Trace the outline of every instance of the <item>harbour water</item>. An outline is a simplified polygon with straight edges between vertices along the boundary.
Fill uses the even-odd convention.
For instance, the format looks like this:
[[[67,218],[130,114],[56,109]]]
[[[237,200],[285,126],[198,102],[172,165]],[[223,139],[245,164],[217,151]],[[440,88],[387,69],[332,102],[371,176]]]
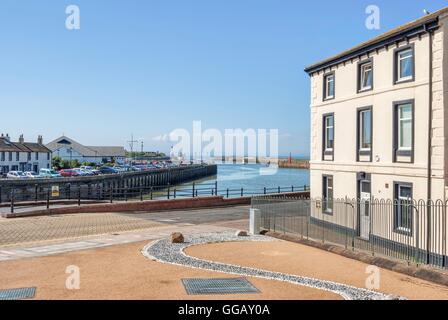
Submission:
[[[309,170],[303,169],[298,169],[278,168],[273,175],[268,175],[260,174],[266,169],[266,165],[252,164],[220,164],[218,167],[218,175],[209,177],[195,181],[198,188],[209,188],[217,182],[219,193],[224,194],[228,188],[234,194],[238,194],[243,187],[244,194],[258,194],[263,193],[265,187],[272,192],[280,187],[282,191],[290,191],[293,187],[297,190],[310,185]]]

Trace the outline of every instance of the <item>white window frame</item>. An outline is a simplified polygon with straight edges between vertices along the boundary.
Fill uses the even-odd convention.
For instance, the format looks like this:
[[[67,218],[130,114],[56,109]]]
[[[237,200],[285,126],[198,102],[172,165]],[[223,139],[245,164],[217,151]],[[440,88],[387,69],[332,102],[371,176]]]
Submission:
[[[371,151],[372,145],[372,126],[370,129],[371,134],[370,139],[370,147],[368,148],[363,148],[364,128],[364,121],[363,114],[368,112],[370,113],[370,117],[372,117],[372,110],[370,109],[367,109],[359,111],[359,150],[362,151]],[[370,121],[368,125],[371,126],[371,122]]]
[[[370,68],[370,72],[372,75],[372,83],[373,81],[373,63],[371,62],[367,62],[360,65],[360,91],[372,90],[371,89],[373,88],[373,83],[367,86],[364,86],[364,83],[367,77],[366,76],[366,70],[364,70],[368,67]]]
[[[397,215],[396,220],[397,218],[397,224],[396,228],[397,230],[409,233],[413,230],[411,230],[412,226],[411,222],[411,228],[405,227],[401,225],[402,217],[402,208],[401,201],[406,201],[412,203],[412,198],[406,197],[402,197],[401,194],[401,189],[404,188],[410,189],[411,196],[412,194],[412,187],[408,185],[397,184],[397,202],[398,200],[397,207]],[[412,217],[412,215],[410,218],[412,222]],[[411,209],[411,215],[413,214]]]
[[[324,150],[327,152],[333,152],[334,148],[334,125],[334,115],[328,115],[324,117],[325,128],[324,129],[324,146],[325,146]],[[333,133],[333,147],[328,147],[329,138],[328,137],[328,133],[329,129],[331,129]],[[331,117],[332,121],[332,125],[328,125],[328,121]]]
[[[334,74],[329,74],[325,76],[325,99],[332,99],[334,98],[335,86],[335,79]],[[333,94],[330,95],[330,81],[333,85]],[[331,82],[330,80],[331,78]]]
[[[399,152],[400,151],[410,151],[412,150],[413,142],[413,137],[412,133],[413,129],[413,105],[409,103],[405,103],[397,106],[397,122],[398,120],[397,126],[398,134],[397,132],[398,139],[397,143]],[[411,132],[410,133],[409,132],[411,141],[410,142],[411,145],[408,147],[402,147],[401,144],[401,131],[402,122],[404,122],[405,121],[410,121],[411,125],[410,128]],[[401,114],[400,109],[405,106],[410,106],[411,108],[411,114],[410,118],[401,118]]]
[[[397,66],[396,71],[397,69],[397,82],[401,82],[411,80],[413,79],[413,74],[415,69],[414,62],[414,49],[410,48],[400,51],[399,51],[395,54],[397,54],[396,60]],[[406,59],[411,59],[412,69],[413,70],[411,76],[401,77],[401,61]],[[411,54],[407,57],[403,58],[402,55],[406,54],[404,53],[409,53]]]
[[[323,188],[324,193],[323,197],[324,205],[324,213],[331,214],[333,213],[333,209],[334,189],[334,180],[332,176],[323,176],[324,190]],[[328,182],[331,178],[332,184],[330,188]],[[329,190],[331,190],[332,197],[330,199],[329,196]]]

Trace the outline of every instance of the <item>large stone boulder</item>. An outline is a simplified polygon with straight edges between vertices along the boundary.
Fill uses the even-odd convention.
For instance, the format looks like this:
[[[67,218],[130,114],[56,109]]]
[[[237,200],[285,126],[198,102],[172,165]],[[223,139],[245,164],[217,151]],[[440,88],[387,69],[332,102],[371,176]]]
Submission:
[[[240,237],[246,237],[248,236],[248,232],[243,230],[240,230],[236,232],[235,235],[235,236]]]
[[[171,234],[171,243],[184,243],[184,237],[181,232],[176,232]]]

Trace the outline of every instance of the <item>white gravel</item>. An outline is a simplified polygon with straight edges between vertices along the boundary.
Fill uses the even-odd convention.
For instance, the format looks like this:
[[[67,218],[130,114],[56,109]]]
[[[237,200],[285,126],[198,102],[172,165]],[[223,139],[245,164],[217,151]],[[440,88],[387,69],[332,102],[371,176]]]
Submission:
[[[345,300],[382,300],[403,299],[403,298],[387,295],[377,292],[334,282],[270,271],[204,260],[185,255],[184,249],[191,246],[221,242],[250,241],[278,241],[268,237],[258,235],[256,236],[238,237],[231,233],[226,232],[219,233],[192,235],[186,237],[185,243],[179,244],[173,244],[167,239],[159,240],[148,245],[142,250],[142,254],[151,259],[164,263],[230,274],[274,280],[287,282],[331,292],[341,295]]]

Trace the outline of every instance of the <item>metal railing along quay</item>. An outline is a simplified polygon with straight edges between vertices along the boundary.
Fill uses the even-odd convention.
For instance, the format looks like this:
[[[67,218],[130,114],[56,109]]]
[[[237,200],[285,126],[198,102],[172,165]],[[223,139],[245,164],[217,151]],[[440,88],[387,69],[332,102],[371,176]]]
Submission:
[[[17,207],[28,206],[43,206],[49,209],[52,205],[71,204],[80,206],[94,202],[111,203],[117,202],[159,200],[182,199],[212,196],[220,196],[228,198],[251,197],[261,195],[268,195],[301,192],[309,191],[309,186],[305,185],[301,186],[285,186],[254,188],[219,188],[218,182],[210,183],[193,183],[188,184],[176,185],[170,185],[123,187],[96,185],[95,187],[87,186],[66,185],[64,188],[55,188],[51,186],[39,187],[35,187],[32,192],[17,192],[13,188],[9,197],[10,201],[0,203],[1,206],[10,208],[9,212],[13,213]]]

